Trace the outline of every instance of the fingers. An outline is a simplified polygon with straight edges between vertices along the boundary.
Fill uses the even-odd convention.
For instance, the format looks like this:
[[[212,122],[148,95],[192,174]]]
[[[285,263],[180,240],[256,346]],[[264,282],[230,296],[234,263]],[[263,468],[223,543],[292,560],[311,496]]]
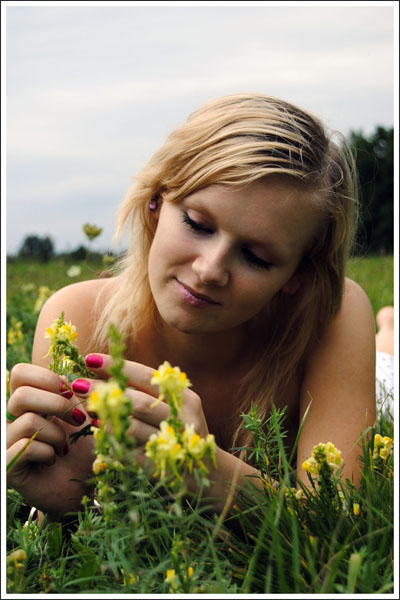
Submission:
[[[25,385],[21,385],[15,389],[14,393],[10,397],[7,407],[8,412],[17,419],[23,414],[27,412],[32,412],[48,416],[55,416],[72,425],[82,425],[86,419],[84,412],[78,408],[79,402],[64,397],[62,393],[55,393],[45,390]],[[58,390],[60,390],[60,377],[56,375],[58,382]]]
[[[68,451],[68,446],[65,433],[59,426],[35,413],[31,412],[26,412],[20,416],[18,420],[9,425],[7,429],[7,448],[10,448],[19,441],[25,439],[26,441],[36,434],[35,440],[53,446],[53,452],[47,453],[54,456],[54,449],[59,456],[64,456]],[[44,455],[42,451],[41,456]]]
[[[61,392],[60,385],[61,380],[60,376],[49,369],[26,363],[19,363],[12,368],[10,375],[10,391],[12,395],[15,390],[21,386],[30,386],[49,391],[57,394]]]
[[[132,418],[130,426],[127,432],[127,434],[135,439],[137,445],[142,446],[146,443],[152,434],[157,433],[158,429],[156,426],[152,426],[138,419]]]
[[[123,372],[128,378],[128,386],[133,387],[154,397],[158,397],[158,386],[152,385],[150,382],[154,372],[153,368],[137,363],[130,361],[125,361],[124,365]],[[86,364],[96,375],[100,379],[108,379],[110,376],[108,370],[112,363],[112,359],[109,355],[101,354],[89,354],[85,359]]]
[[[41,463],[45,465],[50,465],[54,464],[56,458],[55,455],[54,448],[46,443],[35,440],[28,444],[30,438],[21,438],[7,450],[6,460],[8,465],[17,457],[18,453],[22,452],[16,461],[9,469],[8,475],[14,475],[17,470],[23,474],[29,463]]]

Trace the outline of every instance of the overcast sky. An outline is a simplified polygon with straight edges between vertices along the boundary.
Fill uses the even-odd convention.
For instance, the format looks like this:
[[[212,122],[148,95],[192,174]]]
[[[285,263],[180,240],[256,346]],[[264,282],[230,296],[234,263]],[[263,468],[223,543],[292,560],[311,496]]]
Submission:
[[[94,223],[105,229],[93,247],[100,250],[111,248],[117,208],[134,176],[163,142],[167,134],[207,100],[230,93],[256,91],[284,98],[322,117],[329,127],[347,134],[351,130],[361,130],[368,135],[379,125],[387,127],[394,125],[394,55],[395,3],[307,3],[208,3],[117,3],[48,3],[44,6],[5,2],[2,6],[2,22],[6,16],[6,93],[3,97],[7,121],[7,205],[7,253],[16,253],[26,235],[51,235],[57,251],[71,250],[86,242],[82,229],[84,222]]]

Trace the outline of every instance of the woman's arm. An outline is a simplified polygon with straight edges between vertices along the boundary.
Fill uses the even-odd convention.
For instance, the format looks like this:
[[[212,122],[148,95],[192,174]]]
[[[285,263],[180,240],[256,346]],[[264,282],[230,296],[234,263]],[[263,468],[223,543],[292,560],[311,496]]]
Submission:
[[[311,406],[305,422],[299,442],[297,456],[299,478],[308,483],[307,475],[301,468],[302,463],[311,455],[314,446],[321,442],[331,442],[341,451],[344,464],[343,477],[348,477],[357,485],[361,476],[358,458],[362,453],[360,437],[367,427],[373,425],[376,417],[375,396],[375,328],[373,312],[369,301],[364,291],[354,282],[347,279],[341,310],[330,325],[320,342],[313,350],[307,364],[301,391],[300,408],[300,420],[312,399]]]

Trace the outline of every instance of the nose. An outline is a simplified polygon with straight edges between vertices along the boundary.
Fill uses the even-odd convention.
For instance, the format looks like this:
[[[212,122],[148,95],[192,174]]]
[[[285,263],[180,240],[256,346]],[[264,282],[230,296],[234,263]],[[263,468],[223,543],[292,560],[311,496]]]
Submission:
[[[229,249],[220,244],[213,244],[209,242],[201,249],[191,266],[203,284],[209,285],[211,284],[223,287],[227,285],[230,279],[229,258]]]

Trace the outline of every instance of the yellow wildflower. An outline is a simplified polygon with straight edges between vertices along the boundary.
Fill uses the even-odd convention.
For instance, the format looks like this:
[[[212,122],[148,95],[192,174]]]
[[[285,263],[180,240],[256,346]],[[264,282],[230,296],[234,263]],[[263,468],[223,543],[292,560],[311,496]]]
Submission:
[[[330,468],[332,472],[339,468],[342,464],[341,452],[330,442],[327,443],[320,443],[313,448],[312,456],[302,463],[302,469],[308,471],[309,473],[318,475],[321,469],[322,465],[327,464]]]
[[[176,465],[177,461],[181,461],[185,457],[185,453],[172,426],[165,421],[160,422],[160,429],[158,433],[152,434],[146,444],[146,456],[150,458],[157,466],[157,472],[160,472],[161,478],[165,477],[167,465],[177,474],[176,469]]]
[[[15,318],[12,318],[11,325],[10,330],[9,328],[8,334],[7,341],[9,345],[14,345],[22,342],[24,338],[24,333],[23,335],[22,328],[23,322],[19,321],[17,322]]]
[[[36,523],[35,521],[31,521],[27,520],[23,526],[23,531],[26,532],[28,539],[32,540],[36,538],[39,532],[39,527]]]
[[[106,458],[103,454],[98,454],[92,466],[93,473],[97,475],[98,474],[103,472],[107,469],[107,465]]]
[[[157,370],[153,372],[153,376],[151,379],[151,384],[159,386],[159,397],[151,406],[155,406],[163,400],[167,394],[169,394],[177,409],[182,407],[182,397],[184,389],[192,385],[185,373],[181,371],[179,367],[172,367],[168,361],[165,361]]]
[[[16,563],[18,562],[22,562],[26,560],[26,552],[22,549],[18,549],[14,551],[7,557],[7,562],[12,562]]]
[[[166,571],[166,575],[165,582],[171,585],[172,589],[177,587],[179,582],[178,577],[174,569],[170,569]]]
[[[105,422],[109,417],[121,414],[125,411],[126,404],[130,401],[125,395],[119,384],[113,381],[109,381],[111,382],[98,384],[90,394],[88,400],[88,410],[96,413],[101,421]]]
[[[302,463],[302,469],[309,472],[311,474],[318,474],[319,472],[319,466],[317,462],[313,456],[312,456]]]
[[[390,451],[393,440],[387,436],[383,437],[379,434],[375,434],[374,441],[373,460],[377,460],[378,456],[384,460],[386,459]]]
[[[194,430],[194,425],[190,425],[186,424],[182,436],[182,442],[188,458],[189,460],[189,471],[192,471],[193,460],[196,461],[199,465],[204,467],[202,460],[206,455],[211,457],[215,465],[215,458],[216,448],[215,439],[213,434],[208,434],[205,438],[201,438]]]
[[[128,575],[128,583],[131,585],[138,582],[139,578],[135,576],[132,572],[129,572]],[[123,576],[123,584],[126,585],[127,585],[127,581],[125,575],[124,569],[122,568],[121,567],[121,572]]]
[[[185,429],[182,435],[183,444],[188,453],[195,458],[201,458],[204,454],[206,444],[206,440],[198,435],[194,430],[194,425],[190,425],[186,424]]]
[[[51,341],[52,345],[56,343],[61,341],[65,341],[71,343],[75,341],[78,335],[76,331],[76,326],[72,325],[71,320],[69,323],[63,322],[61,326],[59,323],[59,319],[56,319],[49,328],[46,328],[45,337]]]
[[[67,373],[72,372],[73,368],[76,363],[71,359],[69,358],[64,356],[61,361],[61,368],[63,373]]]
[[[24,564],[25,559],[26,561],[26,552],[22,549],[17,549],[10,554],[7,558],[7,575],[15,581],[16,576],[19,580],[23,580]]]
[[[39,312],[46,301],[53,293],[48,286],[40,286],[38,292],[38,296],[35,303],[34,308],[34,313],[38,313]]]
[[[191,567],[188,567],[188,576],[191,577],[193,576],[194,571],[193,567],[189,566]]]
[[[360,511],[360,507],[359,503],[353,503],[353,514],[356,516],[358,516]]]

